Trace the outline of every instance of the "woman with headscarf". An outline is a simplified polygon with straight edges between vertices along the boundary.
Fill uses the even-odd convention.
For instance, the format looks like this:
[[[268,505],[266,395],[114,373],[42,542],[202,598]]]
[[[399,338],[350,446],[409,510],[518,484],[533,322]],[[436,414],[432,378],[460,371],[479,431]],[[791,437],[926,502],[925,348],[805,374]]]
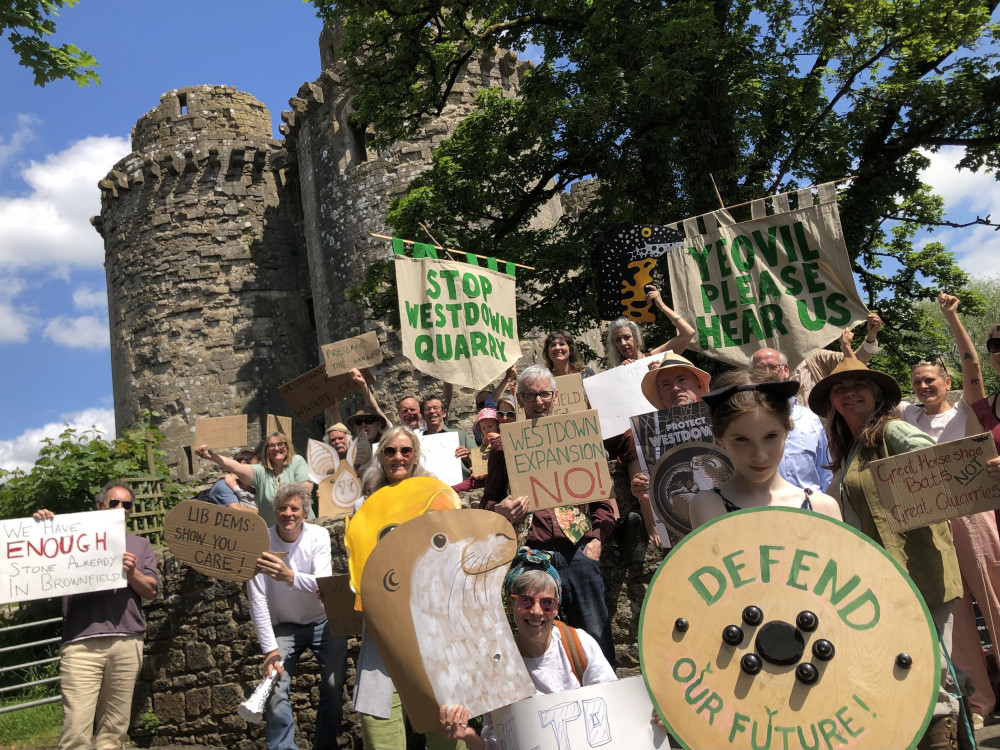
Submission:
[[[947,662],[952,646],[954,607],[963,594],[958,561],[948,524],[941,522],[899,533],[890,532],[871,466],[872,461],[935,445],[934,440],[918,428],[899,418],[896,406],[902,397],[899,385],[891,376],[868,368],[857,359],[845,359],[829,375],[817,383],[809,395],[809,406],[819,417],[828,418],[829,445],[832,467],[841,479],[829,488],[832,495],[841,499],[845,521],[884,547],[908,574],[925,601],[940,635],[943,650],[940,688],[932,722],[917,748],[957,748],[959,702]]]

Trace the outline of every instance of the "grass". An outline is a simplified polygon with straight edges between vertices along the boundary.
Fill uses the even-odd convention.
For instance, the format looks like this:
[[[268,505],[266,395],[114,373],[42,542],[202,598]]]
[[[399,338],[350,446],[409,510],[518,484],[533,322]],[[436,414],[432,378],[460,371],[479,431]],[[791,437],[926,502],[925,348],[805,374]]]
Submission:
[[[62,706],[58,703],[42,705],[8,713],[0,714],[0,750],[13,750],[25,748],[55,747],[58,743],[62,720]]]

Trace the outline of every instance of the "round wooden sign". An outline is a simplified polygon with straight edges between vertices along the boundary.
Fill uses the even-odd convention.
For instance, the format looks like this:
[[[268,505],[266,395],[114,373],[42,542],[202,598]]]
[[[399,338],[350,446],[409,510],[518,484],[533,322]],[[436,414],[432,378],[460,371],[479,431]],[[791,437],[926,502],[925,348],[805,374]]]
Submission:
[[[930,614],[912,582],[886,551],[852,528],[810,511],[785,508],[758,508],[721,516],[690,534],[673,549],[650,583],[640,616],[639,649],[642,671],[656,709],[684,748],[782,748],[786,750],[849,748],[901,748],[914,746],[929,723],[941,675],[938,641]]]
[[[191,567],[210,577],[239,582],[247,581],[256,574],[256,561],[262,553],[269,550],[270,538],[266,522],[257,514],[196,500],[185,500],[174,507],[165,517],[163,527],[164,538],[171,552]]]

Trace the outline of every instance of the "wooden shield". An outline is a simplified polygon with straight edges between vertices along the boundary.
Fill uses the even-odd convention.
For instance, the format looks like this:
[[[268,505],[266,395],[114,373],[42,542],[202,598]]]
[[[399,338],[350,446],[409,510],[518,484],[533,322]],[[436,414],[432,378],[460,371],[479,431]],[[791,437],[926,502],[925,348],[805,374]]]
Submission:
[[[938,640],[929,612],[911,580],[881,547],[846,525],[802,509],[759,508],[725,515],[687,535],[672,551],[650,583],[640,618],[639,646],[642,671],[656,708],[684,748],[889,748],[913,747],[929,723],[941,676]]]

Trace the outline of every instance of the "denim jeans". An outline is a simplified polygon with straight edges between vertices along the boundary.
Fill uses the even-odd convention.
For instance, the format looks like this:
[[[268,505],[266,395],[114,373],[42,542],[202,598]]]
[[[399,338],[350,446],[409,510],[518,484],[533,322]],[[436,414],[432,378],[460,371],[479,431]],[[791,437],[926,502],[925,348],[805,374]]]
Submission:
[[[596,640],[613,669],[616,662],[609,615],[605,598],[605,588],[599,563],[582,553],[582,544],[572,549],[549,549],[553,558],[553,564],[561,577],[562,591],[562,607],[566,623],[571,626],[583,629]]]
[[[312,650],[320,666],[321,676],[319,703],[316,707],[316,725],[313,750],[337,750],[337,739],[341,728],[342,710],[342,690],[345,679],[347,642],[345,637],[333,637],[330,633],[326,617],[312,624],[278,623],[274,630],[284,670],[269,698],[266,711],[266,745],[269,750],[299,750],[295,740],[295,727],[289,695],[291,679],[298,660],[306,648]]]

